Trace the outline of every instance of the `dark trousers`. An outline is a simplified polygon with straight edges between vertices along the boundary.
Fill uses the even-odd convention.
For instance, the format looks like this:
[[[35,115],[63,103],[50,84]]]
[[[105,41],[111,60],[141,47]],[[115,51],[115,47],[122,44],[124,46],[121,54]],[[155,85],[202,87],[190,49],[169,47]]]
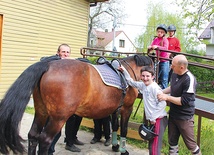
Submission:
[[[72,145],[74,144],[74,140],[77,139],[77,133],[79,129],[80,123],[81,125],[82,117],[78,116],[74,114],[73,116],[72,114],[71,118],[70,116],[66,123],[65,128],[65,137],[66,135],[65,141],[67,145]]]
[[[78,116],[74,114],[75,115],[70,116],[68,120],[66,122],[65,129],[65,133],[66,137],[65,140],[66,144],[71,145],[73,145],[74,141],[77,137],[78,136],[76,136],[79,129],[80,123],[81,125],[82,117]],[[48,154],[51,154],[55,152],[55,146],[61,135],[61,130],[55,137],[48,151]]]
[[[193,152],[197,150],[195,150],[198,146],[195,140],[194,131],[194,117],[188,120],[180,120],[174,119],[170,117],[169,119],[168,132],[168,141],[170,146],[177,146],[179,141],[180,136],[182,136],[184,142],[188,149],[192,151]]]
[[[94,121],[94,138],[98,139],[99,141],[102,137],[103,132],[106,140],[110,138],[110,131],[111,133],[110,127],[111,117],[109,116],[101,119],[96,119],[92,120]]]

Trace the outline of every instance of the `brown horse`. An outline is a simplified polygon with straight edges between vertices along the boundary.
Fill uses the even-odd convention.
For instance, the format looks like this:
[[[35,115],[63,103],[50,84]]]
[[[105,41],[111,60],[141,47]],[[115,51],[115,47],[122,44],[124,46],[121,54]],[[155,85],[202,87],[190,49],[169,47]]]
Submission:
[[[26,107],[29,101],[31,94],[33,93],[35,112],[34,120],[31,128],[28,134],[28,155],[35,155],[37,145],[39,144],[38,154],[43,155],[48,154],[48,149],[54,137],[61,129],[69,117],[74,114],[84,117],[99,119],[114,113],[112,118],[113,134],[112,149],[117,152],[118,146],[121,154],[129,154],[125,147],[128,121],[133,108],[133,104],[138,94],[137,90],[131,87],[126,90],[126,95],[124,99],[124,103],[120,110],[121,120],[120,124],[121,128],[121,132],[120,147],[117,141],[116,132],[118,129],[118,123],[116,111],[121,104],[122,90],[114,87],[105,85],[97,72],[92,65],[78,60],[55,60],[57,61],[45,62],[40,61],[27,68],[18,78],[7,92],[0,105],[0,152],[7,155],[11,149],[15,153],[23,153],[25,150],[22,143],[22,139],[19,134],[19,125]],[[140,70],[143,66],[152,65],[151,59],[146,56],[137,55],[121,59],[120,60],[121,64],[127,69],[131,76],[136,80],[140,80]]]

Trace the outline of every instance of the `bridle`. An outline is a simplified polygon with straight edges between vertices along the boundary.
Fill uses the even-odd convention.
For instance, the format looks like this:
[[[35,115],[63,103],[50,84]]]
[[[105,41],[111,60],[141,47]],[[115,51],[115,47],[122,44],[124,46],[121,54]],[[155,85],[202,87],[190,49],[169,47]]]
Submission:
[[[136,75],[134,71],[127,61],[123,60],[122,60],[131,70],[134,75],[136,82],[137,80],[137,79]]]

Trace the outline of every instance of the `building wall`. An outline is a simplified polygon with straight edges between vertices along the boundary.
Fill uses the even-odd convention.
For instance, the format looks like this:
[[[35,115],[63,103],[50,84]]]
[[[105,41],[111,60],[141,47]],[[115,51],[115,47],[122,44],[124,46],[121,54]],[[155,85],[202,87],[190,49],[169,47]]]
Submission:
[[[214,44],[214,27],[212,27],[210,28],[211,32],[211,42],[209,43]]]
[[[89,2],[85,0],[0,0],[0,14],[3,18],[3,22],[1,30],[0,29],[2,42],[0,52],[0,69],[1,73],[0,80],[0,98],[1,100],[5,92],[9,87],[23,71],[25,69],[32,64],[40,60],[42,56],[54,55],[56,53],[58,45],[62,43],[70,44],[72,52],[71,57],[73,58],[80,57],[80,48],[87,45],[87,37],[89,8]]]
[[[214,57],[214,27],[209,28],[211,29],[211,39],[209,40],[210,42],[210,44],[207,44],[206,47],[206,55],[212,57]]]
[[[206,45],[206,54],[207,56],[214,57],[214,44],[208,44],[210,45]]]
[[[115,43],[114,43],[116,48],[118,52],[136,52],[136,49],[132,43],[127,37],[124,33],[120,33],[115,39]],[[106,47],[105,49],[108,50],[112,50],[113,48],[113,41],[111,41]],[[125,46],[124,48],[120,47],[119,46],[119,41],[121,40],[125,40]]]

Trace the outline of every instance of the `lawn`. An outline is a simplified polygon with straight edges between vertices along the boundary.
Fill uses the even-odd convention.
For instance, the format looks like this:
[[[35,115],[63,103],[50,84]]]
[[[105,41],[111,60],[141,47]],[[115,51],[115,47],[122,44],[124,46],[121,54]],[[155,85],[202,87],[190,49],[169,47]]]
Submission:
[[[198,95],[212,99],[214,99],[214,93],[199,93]]]

